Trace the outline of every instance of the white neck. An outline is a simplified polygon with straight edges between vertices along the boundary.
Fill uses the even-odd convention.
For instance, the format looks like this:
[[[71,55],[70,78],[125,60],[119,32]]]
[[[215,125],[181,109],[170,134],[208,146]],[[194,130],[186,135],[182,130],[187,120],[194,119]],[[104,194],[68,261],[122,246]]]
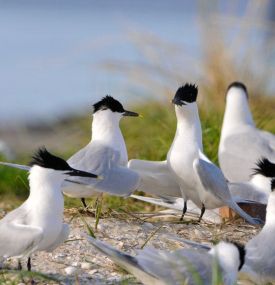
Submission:
[[[259,174],[255,174],[257,175],[253,175],[250,181],[253,185],[254,185],[261,191],[267,194],[268,196],[271,192],[271,178],[269,178]]]
[[[119,126],[120,120],[122,116],[120,113],[109,111],[111,110],[100,110],[93,115],[92,130],[92,141],[97,140],[101,141],[104,144],[114,149],[120,153],[120,164],[127,164],[128,160],[127,150],[123,136]]]
[[[57,211],[56,214],[63,214],[64,205],[64,201],[63,196],[61,190],[61,185],[64,179],[60,174],[54,173],[54,170],[46,169],[39,166],[32,166],[29,177],[30,190],[30,194],[28,200],[33,206],[35,209],[36,205],[42,212],[44,208],[46,212],[52,213],[53,211]],[[49,208],[51,209],[49,212]]]
[[[252,126],[253,128],[255,125],[249,107],[247,96],[245,92],[241,88],[233,87],[228,91],[226,98],[226,105],[223,122],[222,131],[222,136],[226,135],[227,133],[232,131],[237,132],[240,125]]]
[[[235,245],[225,242],[220,242],[220,243],[213,247],[209,252],[213,257],[218,259],[219,264],[223,270],[224,275],[223,273],[224,284],[228,285],[231,284],[235,284],[237,277],[238,272],[238,268],[240,264],[240,261],[239,252]]]
[[[266,219],[265,226],[268,225],[274,225],[275,223],[275,218],[274,220],[275,214],[275,190],[269,194],[268,202],[266,210]]]
[[[179,139],[184,139],[186,145],[189,141],[191,145],[197,145],[202,151],[202,133],[200,120],[198,112],[197,104],[195,103],[191,103],[182,107],[176,106],[175,105],[175,109],[177,118],[177,123],[176,138]]]

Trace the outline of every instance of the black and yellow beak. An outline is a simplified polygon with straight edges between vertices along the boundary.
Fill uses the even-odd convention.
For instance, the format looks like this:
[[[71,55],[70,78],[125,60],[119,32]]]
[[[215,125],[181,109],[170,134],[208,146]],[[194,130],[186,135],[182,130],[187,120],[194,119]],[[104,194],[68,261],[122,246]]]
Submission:
[[[186,103],[182,100],[180,98],[174,97],[171,102],[175,105],[182,106],[182,105],[186,105]]]
[[[135,112],[125,110],[123,114],[123,116],[140,117],[139,116],[139,114]]]
[[[86,172],[85,171],[77,170],[73,168],[71,168],[68,172],[64,173],[71,176],[86,177],[93,178],[102,179],[101,177],[92,173]]]

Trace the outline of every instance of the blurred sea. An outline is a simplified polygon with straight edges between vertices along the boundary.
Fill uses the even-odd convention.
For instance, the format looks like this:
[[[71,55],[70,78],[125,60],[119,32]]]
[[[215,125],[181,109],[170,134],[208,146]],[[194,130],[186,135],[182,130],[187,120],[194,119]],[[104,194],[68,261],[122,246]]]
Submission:
[[[194,20],[195,1],[148,1],[144,0],[138,1],[82,1],[65,0],[57,1],[50,0],[44,1],[14,1],[0,1],[0,92],[1,96],[0,113],[0,120],[28,119],[39,117],[47,118],[84,107],[106,94],[110,94],[122,99],[132,96],[126,93],[127,79],[120,75],[110,73],[100,67],[100,63],[109,59],[120,59],[138,61],[138,56],[128,40],[128,34],[137,29],[149,31],[168,40],[175,42],[182,42],[185,37],[190,45],[195,45],[196,28]],[[189,28],[185,29],[186,24]]]
[[[154,1],[142,0],[137,1],[123,0],[107,0],[101,1],[89,0],[5,0],[0,0],[0,96],[1,100],[0,109],[0,124],[10,121],[53,118],[71,111],[76,112],[88,107],[96,100],[109,93],[125,102],[141,100],[140,95],[129,92],[129,83],[125,74],[113,73],[103,68],[101,63],[116,59],[135,63],[141,61],[141,57],[129,39],[133,33],[145,31],[166,41],[180,45],[184,44],[191,54],[200,57],[200,45],[198,19],[198,1],[178,0],[169,1],[163,0]],[[238,1],[238,10],[241,14],[247,4],[247,0]],[[221,1],[220,10],[226,10],[226,1]]]

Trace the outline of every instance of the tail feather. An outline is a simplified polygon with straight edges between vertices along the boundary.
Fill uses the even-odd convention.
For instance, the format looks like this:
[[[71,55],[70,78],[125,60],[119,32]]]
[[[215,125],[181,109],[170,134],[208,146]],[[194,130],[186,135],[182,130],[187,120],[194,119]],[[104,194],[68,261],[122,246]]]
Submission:
[[[107,256],[115,263],[123,268],[132,274],[140,280],[145,284],[163,284],[155,277],[149,273],[144,270],[138,263],[138,259],[130,255],[120,251],[107,244],[92,237],[88,236],[87,237],[88,242],[92,244],[95,247],[101,252]]]
[[[174,235],[170,234],[166,234],[164,235],[168,237],[167,238],[177,241],[182,242],[188,245],[193,247],[194,248],[205,250],[207,250],[207,251],[211,249],[211,247],[205,244],[203,244],[193,241],[178,237]]]
[[[264,223],[261,219],[255,218],[254,218],[248,214],[243,210],[233,201],[232,200],[232,204],[231,202],[229,206],[231,208],[243,218],[248,222],[251,224],[255,225],[259,224],[263,224]]]

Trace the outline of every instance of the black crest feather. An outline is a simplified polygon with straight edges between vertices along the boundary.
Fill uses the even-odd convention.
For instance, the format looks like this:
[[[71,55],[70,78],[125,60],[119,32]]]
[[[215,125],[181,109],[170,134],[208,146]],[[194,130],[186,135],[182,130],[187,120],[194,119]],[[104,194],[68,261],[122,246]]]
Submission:
[[[254,171],[253,175],[260,174],[266,177],[275,177],[275,164],[271,163],[267,158],[262,158],[256,163],[257,167],[258,168],[253,169]]]
[[[240,260],[240,264],[238,270],[242,270],[241,269],[245,261],[245,257],[246,253],[245,246],[237,242],[232,242],[237,248],[239,252]]]
[[[94,113],[100,110],[110,109],[113,112],[117,112],[121,113],[125,112],[125,111],[122,104],[118,101],[116,100],[111,96],[108,95],[104,97],[99,101],[93,105],[93,113]]]
[[[231,88],[234,87],[238,88],[243,89],[245,93],[247,98],[248,98],[248,92],[246,87],[245,84],[244,84],[241,82],[236,81],[234,82],[233,82],[228,86],[227,91]]]
[[[246,84],[244,84],[241,82],[236,81],[232,82],[228,87],[227,90],[228,90],[233,87],[241,88],[242,89],[247,93],[247,89],[245,85]]]
[[[41,147],[43,148],[39,148],[37,152],[33,155],[32,160],[30,163],[30,167],[31,166],[37,165],[45,168],[50,168],[56,170],[70,170],[71,168],[66,161],[61,158],[60,158],[49,153],[45,147]]]
[[[186,83],[185,85],[179,88],[178,89],[174,97],[173,102],[174,104],[181,105],[185,105],[184,102],[191,103],[195,102],[197,98],[198,91],[198,87],[194,84],[190,84]]]

